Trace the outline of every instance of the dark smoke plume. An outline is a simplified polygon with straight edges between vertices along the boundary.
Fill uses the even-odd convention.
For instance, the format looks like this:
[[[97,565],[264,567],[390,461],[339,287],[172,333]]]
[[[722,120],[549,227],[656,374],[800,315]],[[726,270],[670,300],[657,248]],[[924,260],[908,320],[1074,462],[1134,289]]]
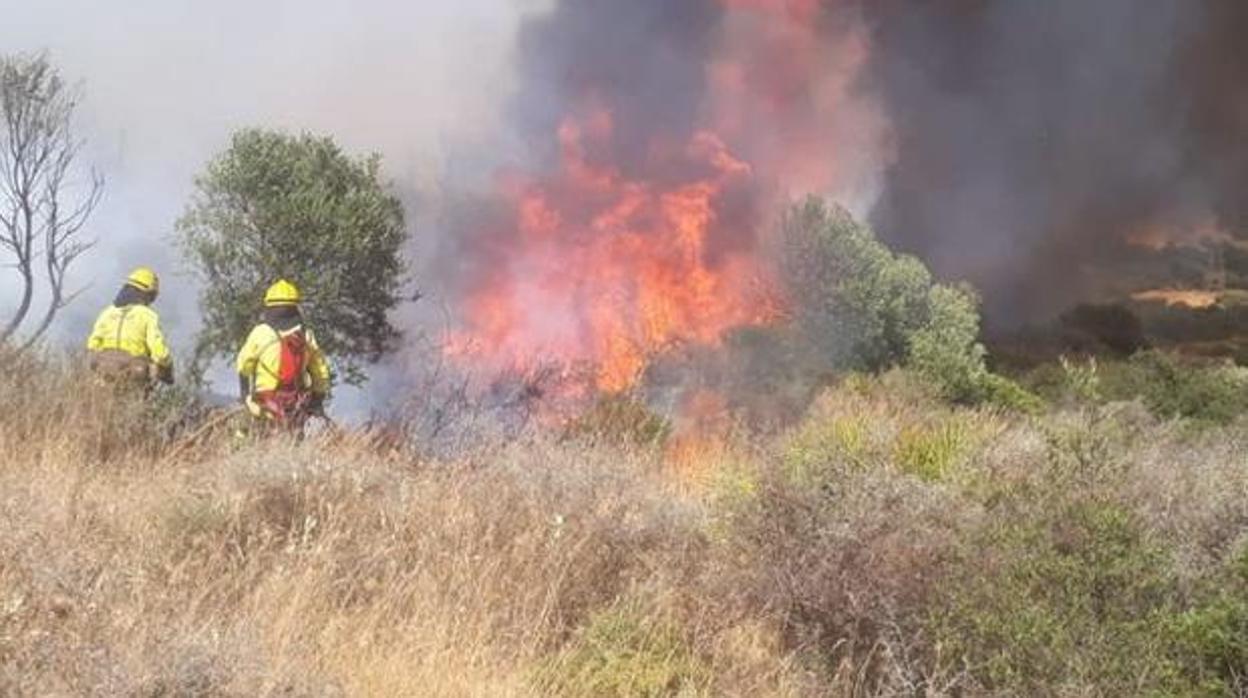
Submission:
[[[688,173],[654,168],[650,157],[657,140],[680,143],[701,127],[719,131],[731,150],[755,167],[756,189],[743,213],[762,225],[758,206],[811,192],[846,199],[892,243],[920,255],[944,277],[969,279],[983,291],[988,315],[1001,326],[1052,316],[1078,301],[1118,296],[1167,272],[1171,252],[1137,244],[1195,242],[1212,229],[1229,238],[1248,238],[1248,148],[1248,53],[1240,46],[1248,31],[1248,3],[1232,0],[1051,0],[1043,3],[1014,0],[632,0],[564,0],[522,26],[517,44],[518,89],[509,106],[507,122],[529,154],[524,167],[553,167],[560,121],[591,97],[615,115],[616,130],[610,141],[592,144],[586,157],[648,180],[685,177]],[[461,262],[506,253],[507,241],[476,223],[456,231],[454,257]],[[791,33],[755,29],[765,11],[795,13],[811,7],[810,24],[824,47],[812,49]],[[744,64],[741,92],[725,102],[714,76],[726,55]],[[837,64],[833,47],[866,37],[862,65]],[[820,100],[821,81],[838,71],[851,75],[849,85]]]
[[[1151,253],[1127,243],[1139,234],[1163,230],[1170,242],[1182,242],[1185,234],[1211,225],[1235,239],[1248,237],[1248,148],[1244,148],[1248,130],[1248,4],[1239,0],[1049,0],[1042,2],[999,0],[918,1],[886,0],[861,3],[872,25],[873,47],[864,86],[882,98],[896,139],[896,158],[888,171],[873,222],[888,239],[923,256],[943,275],[968,278],[982,288],[990,316],[1001,325],[1022,322],[1116,288],[1126,269]]]
[[[615,152],[597,154],[600,158],[628,170],[641,167],[650,142],[659,133],[686,140],[697,123],[705,91],[705,67],[710,57],[719,8],[714,0],[631,0],[623,3],[616,0],[564,0],[549,14],[525,23],[518,38],[516,52],[522,84],[511,104],[511,124],[521,132],[540,140],[554,134],[569,111],[585,99],[595,98],[616,115]]]

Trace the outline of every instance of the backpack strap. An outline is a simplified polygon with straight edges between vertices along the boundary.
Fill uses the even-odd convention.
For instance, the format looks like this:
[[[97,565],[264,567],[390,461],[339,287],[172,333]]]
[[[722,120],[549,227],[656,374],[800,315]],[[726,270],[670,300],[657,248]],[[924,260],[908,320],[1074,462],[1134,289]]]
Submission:
[[[273,347],[282,345],[287,336],[297,333],[306,338],[306,332],[302,323],[290,329],[284,334],[268,323],[264,323],[274,334],[274,338],[264,345],[259,352],[261,356]],[[280,384],[281,380],[281,376],[268,368],[261,362],[257,363],[258,368],[263,370],[271,377]],[[253,377],[252,386],[252,394],[255,395],[255,382]],[[306,371],[306,364],[304,368]]]
[[[124,332],[127,319],[133,306],[129,306],[120,307],[120,317],[118,318],[116,332],[114,339],[115,345],[114,349],[122,350],[122,339]]]

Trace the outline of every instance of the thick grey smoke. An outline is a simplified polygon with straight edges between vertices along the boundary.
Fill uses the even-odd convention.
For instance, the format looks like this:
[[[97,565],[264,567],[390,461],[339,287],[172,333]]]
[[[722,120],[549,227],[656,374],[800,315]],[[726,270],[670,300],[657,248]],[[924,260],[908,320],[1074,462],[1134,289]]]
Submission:
[[[643,168],[656,134],[678,140],[697,127],[722,125],[706,114],[717,101],[714,71],[725,54],[755,52],[761,89],[730,105],[746,128],[725,135],[730,147],[787,194],[820,193],[850,200],[890,241],[919,254],[946,277],[968,279],[981,288],[992,320],[1004,325],[1038,319],[1080,300],[1120,295],[1167,265],[1157,254],[1133,243],[1145,238],[1181,241],[1219,229],[1234,237],[1248,235],[1248,208],[1239,192],[1248,177],[1248,155],[1238,144],[1248,131],[1248,115],[1242,107],[1248,78],[1248,54],[1239,45],[1248,27],[1248,5],[1234,0],[1162,0],[1144,5],[1132,0],[1030,2],[974,0],[935,3],[918,0],[824,0],[810,3],[743,0],[688,0],[681,2],[580,0],[557,3],[554,11],[523,25],[518,44],[519,94],[511,103],[506,125],[553,158],[557,123],[588,93],[606,101],[620,128],[604,158],[627,171]],[[732,24],[767,6],[797,13],[803,5],[818,5],[812,21],[826,45],[845,44],[865,33],[865,60],[834,100],[819,100],[819,84],[838,69],[834,53],[814,55],[791,33],[763,39]],[[481,246],[469,225],[450,255],[459,260],[484,253],[492,270],[510,253],[496,234]],[[794,175],[803,164],[787,156],[802,149],[835,173],[827,181]]]
[[[612,111],[615,125],[611,138],[588,143],[586,157],[648,182],[688,181],[699,162],[656,165],[652,154],[705,128],[718,132],[734,155],[751,164],[758,190],[733,192],[716,203],[721,220],[735,222],[712,249],[749,248],[778,200],[814,191],[846,200],[892,241],[921,254],[945,276],[968,278],[983,289],[988,308],[999,321],[1025,320],[1114,288],[1120,270],[1147,255],[1127,240],[1159,231],[1176,238],[1212,225],[1238,237],[1248,236],[1248,202],[1239,192],[1248,178],[1248,55],[1239,44],[1248,31],[1248,4],[1234,0],[1048,0],[678,0],[584,0],[336,3],[325,0],[242,2],[44,0],[8,8],[0,25],[0,52],[47,50],[68,78],[83,82],[82,133],[109,186],[92,228],[102,244],[78,272],[91,290],[58,324],[59,337],[74,340],[129,266],[148,262],[167,272],[178,265],[168,237],[200,168],[239,127],[255,125],[329,133],[351,150],[382,152],[387,171],[413,203],[414,222],[445,230],[445,235],[418,228],[415,255],[431,261],[424,282],[441,281],[446,301],[503,267],[512,254],[509,215],[464,182],[493,187],[495,174],[513,166],[539,177],[557,168],[559,123],[590,100]],[[163,310],[176,345],[184,350],[197,322],[190,280],[167,275]],[[766,19],[779,8],[793,17],[816,8],[807,25]]]
[[[1248,55],[1242,44],[1248,32],[1248,4],[1238,0],[1050,0],[1043,2],[984,0],[933,3],[914,0],[863,2],[874,31],[866,87],[883,98],[898,148],[874,217],[878,228],[892,240],[920,254],[945,275],[968,278],[981,287],[993,319],[1002,324],[1018,323],[1103,293],[1122,293],[1129,269],[1149,254],[1127,244],[1133,237],[1157,234],[1177,241],[1213,226],[1237,237],[1248,236],[1244,187],[1248,182],[1248,109]]]
[[[758,322],[770,281],[766,250],[780,204],[789,196],[815,192],[859,198],[886,158],[881,117],[868,98],[850,89],[859,61],[859,15],[850,7],[821,14],[783,3],[734,0],[567,0],[522,24],[516,50],[518,91],[509,104],[507,125],[530,150],[501,171],[495,193],[451,209],[451,230],[438,267],[466,339],[460,346],[487,366],[526,364],[536,355],[554,355],[556,360],[625,366],[642,364],[635,357],[663,346],[717,337],[731,327]]]

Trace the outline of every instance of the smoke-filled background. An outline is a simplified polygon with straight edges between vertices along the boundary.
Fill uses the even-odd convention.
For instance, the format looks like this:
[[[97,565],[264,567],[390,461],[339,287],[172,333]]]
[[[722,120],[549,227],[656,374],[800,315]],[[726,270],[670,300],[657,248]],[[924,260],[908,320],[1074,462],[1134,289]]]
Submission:
[[[911,0],[709,0],[617,2],[567,2],[521,26],[516,58],[521,87],[505,119],[536,151],[525,174],[497,187],[508,204],[502,219],[455,225],[449,259],[487,261],[452,280],[480,354],[496,363],[556,345],[563,356],[637,368],[652,347],[717,334],[724,326],[768,319],[722,313],[721,301],[734,308],[758,304],[758,298],[737,295],[749,276],[769,273],[757,264],[784,200],[813,192],[834,198],[871,221],[885,239],[926,259],[942,277],[968,279],[981,289],[990,324],[1004,328],[1043,321],[1082,300],[1119,300],[1144,287],[1171,283],[1172,260],[1186,244],[1231,245],[1245,231],[1240,194],[1246,155],[1236,146],[1248,132],[1243,94],[1248,62],[1238,43],[1248,19],[1242,2],[1168,0],[1143,6],[1129,0],[1032,3],[982,0],[934,3]],[[667,198],[711,181],[697,229],[699,264],[662,263],[658,272],[604,240],[636,236],[650,249],[677,249],[688,222],[670,214]],[[672,148],[708,133],[741,168],[729,184],[669,155]],[[681,309],[646,299],[651,286],[665,299],[682,298]],[[624,193],[638,186],[654,199],[639,205]],[[600,313],[579,295],[609,299]],[[672,329],[665,323],[692,308]]]
[[[441,3],[217,2],[208,5],[150,0],[109,6],[84,1],[28,3],[5,12],[0,45],[4,51],[48,49],[67,75],[85,84],[82,119],[92,159],[108,178],[105,202],[92,225],[102,244],[78,275],[97,284],[59,323],[63,336],[75,337],[124,269],[141,260],[171,269],[177,260],[166,237],[190,190],[192,177],[238,127],[255,125],[329,133],[354,152],[377,150],[411,210],[416,268],[435,308],[406,312],[409,325],[440,317],[452,330],[451,352],[494,367],[536,351],[609,365],[597,382],[610,388],[626,382],[649,353],[676,342],[712,340],[728,326],[766,321],[775,312],[764,253],[782,203],[812,191],[838,199],[899,247],[918,253],[942,275],[978,284],[991,320],[1004,326],[1040,319],[1080,300],[1128,292],[1141,283],[1140,270],[1165,270],[1166,243],[1236,240],[1248,233],[1248,212],[1239,190],[1248,179],[1248,54],[1239,45],[1248,28],[1248,6],[1234,0],[1053,0],[1044,3],[1003,0],[573,0],[528,4],[494,0]],[[163,309],[175,336],[194,329],[194,307],[173,281]]]
[[[863,3],[873,25],[873,48],[865,85],[882,99],[896,138],[896,155],[873,219],[884,235],[919,253],[944,274],[969,277],[982,288],[990,315],[999,322],[1021,322],[1088,296],[1121,291],[1122,274],[1149,247],[1138,243],[1182,242],[1216,233],[1240,239],[1248,233],[1244,191],[1248,178],[1248,55],[1241,42],[1248,28],[1248,4],[1234,0],[1122,0],[1023,2],[973,0],[934,3],[887,0]]]

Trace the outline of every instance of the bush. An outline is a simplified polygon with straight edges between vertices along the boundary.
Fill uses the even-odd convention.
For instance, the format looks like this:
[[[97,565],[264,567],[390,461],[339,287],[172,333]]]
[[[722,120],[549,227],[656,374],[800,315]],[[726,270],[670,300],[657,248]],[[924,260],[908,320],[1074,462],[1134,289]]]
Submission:
[[[1220,696],[1243,695],[1248,688],[1248,548],[1233,558],[1220,578],[1214,579],[1205,593],[1205,600],[1195,607],[1172,618],[1168,626],[1169,637],[1177,651],[1177,658],[1189,680],[1206,694]]]
[[[1046,693],[1059,686],[1085,686],[1116,695],[1140,695],[1152,690],[1172,695],[1175,669],[1159,636],[1160,621],[1170,609],[1171,580],[1166,552],[1148,542],[1131,513],[1117,505],[1087,501],[1069,503],[1050,514],[1036,512],[1019,517],[1017,511],[986,526],[963,560],[965,580],[950,590],[947,607],[934,616],[935,636],[949,656],[966,663],[979,683],[993,691],[1016,695]]]
[[[950,400],[969,403],[982,401],[987,395],[987,370],[984,362],[985,350],[976,340],[979,329],[979,318],[973,295],[968,290],[944,286],[933,286],[928,293],[930,314],[927,322],[909,337],[909,362],[914,369],[940,387],[943,394]]]
[[[934,425],[915,425],[904,427],[898,435],[894,454],[897,466],[905,472],[931,482],[943,480],[959,459],[970,449],[971,435],[965,422],[951,419]]]
[[[985,404],[999,407],[1009,411],[1033,415],[1040,414],[1045,406],[1043,399],[1031,392],[1014,380],[994,373],[989,373],[984,378],[980,401]]]
[[[1228,364],[1190,363],[1172,355],[1158,351],[1148,351],[1135,355],[1127,364],[1114,366],[1103,372],[1102,383],[1105,398],[1118,400],[1141,398],[1154,414],[1167,418],[1185,418],[1209,424],[1227,424],[1248,410],[1248,370]]]
[[[984,348],[978,340],[980,325],[977,296],[969,287],[936,284],[927,268],[915,257],[894,254],[867,228],[856,222],[845,209],[829,207],[814,197],[788,211],[783,223],[785,277],[795,306],[795,322],[832,368],[875,371],[907,365],[937,386],[946,399],[964,403],[992,402],[1011,409],[1034,410],[1038,403],[1020,387],[987,371]]]
[[[685,641],[679,627],[670,621],[647,614],[639,604],[624,602],[614,607],[595,614],[567,649],[537,672],[536,684],[543,695],[582,696],[589,698],[643,698],[669,696],[692,696],[705,694],[710,674]]]
[[[797,325],[824,354],[830,364],[842,368],[878,370],[903,363],[908,356],[910,335],[928,322],[930,314],[928,294],[933,282],[927,269],[917,259],[907,256],[897,257],[842,208],[831,208],[813,197],[789,210],[782,223],[785,244],[784,269],[790,297],[795,300]]]

